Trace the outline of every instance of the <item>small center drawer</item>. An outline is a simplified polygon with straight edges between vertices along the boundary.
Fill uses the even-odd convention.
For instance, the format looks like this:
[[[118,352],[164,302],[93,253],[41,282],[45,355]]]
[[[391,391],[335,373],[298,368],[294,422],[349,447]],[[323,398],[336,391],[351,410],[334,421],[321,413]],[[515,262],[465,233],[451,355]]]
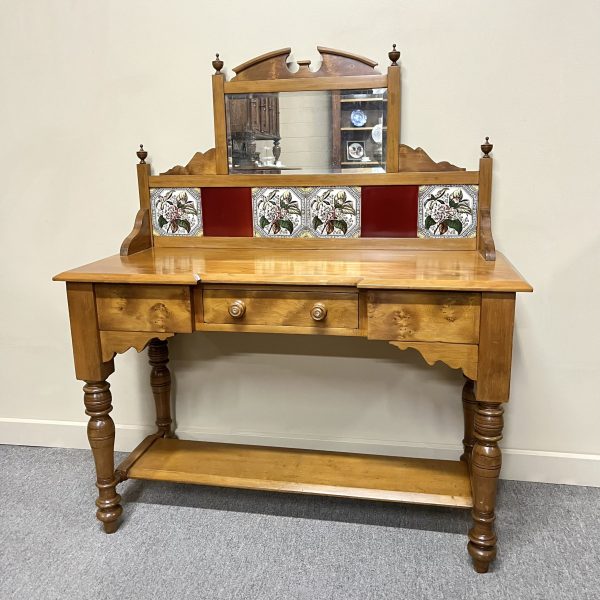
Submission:
[[[251,325],[338,328],[358,329],[358,294],[354,292],[307,291],[235,289],[205,289],[203,293],[203,301],[204,323],[212,324]]]

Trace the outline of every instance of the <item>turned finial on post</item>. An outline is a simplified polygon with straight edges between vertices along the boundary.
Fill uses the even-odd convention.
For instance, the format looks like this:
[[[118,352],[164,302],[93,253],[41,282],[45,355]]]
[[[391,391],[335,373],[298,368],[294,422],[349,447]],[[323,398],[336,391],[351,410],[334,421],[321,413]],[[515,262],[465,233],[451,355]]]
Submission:
[[[140,148],[141,149],[136,152],[137,157],[140,159],[140,164],[145,164],[145,160],[148,155],[148,152],[144,150],[143,146],[144,145],[140,144]]]
[[[221,70],[224,66],[224,62],[223,61],[219,59],[219,53],[216,53],[216,59],[212,61],[212,65],[215,70],[215,74],[220,74]]]
[[[485,143],[481,145],[481,149],[484,154],[484,158],[490,158],[489,155],[493,148],[493,144],[489,143],[489,137],[485,136]]]
[[[398,66],[397,62],[400,57],[400,51],[396,50],[396,45],[394,42],[393,47],[393,49],[388,54],[390,60],[392,61],[391,66]]]

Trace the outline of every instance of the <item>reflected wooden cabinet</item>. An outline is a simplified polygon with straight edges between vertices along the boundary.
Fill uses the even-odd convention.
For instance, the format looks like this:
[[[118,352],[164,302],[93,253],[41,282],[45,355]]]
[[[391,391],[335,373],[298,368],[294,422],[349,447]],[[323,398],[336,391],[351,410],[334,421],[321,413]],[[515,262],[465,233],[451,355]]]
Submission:
[[[229,146],[228,151],[231,164],[243,168],[254,168],[260,156],[260,148],[257,149],[256,142],[260,140],[268,140],[273,142],[273,155],[276,162],[280,155],[280,137],[279,104],[278,94],[249,94],[229,95],[226,99],[226,109]]]
[[[331,95],[331,142],[332,168],[334,172],[352,169],[368,169],[374,172],[385,172],[386,165],[387,109],[387,91],[374,89],[364,90],[332,90]]]

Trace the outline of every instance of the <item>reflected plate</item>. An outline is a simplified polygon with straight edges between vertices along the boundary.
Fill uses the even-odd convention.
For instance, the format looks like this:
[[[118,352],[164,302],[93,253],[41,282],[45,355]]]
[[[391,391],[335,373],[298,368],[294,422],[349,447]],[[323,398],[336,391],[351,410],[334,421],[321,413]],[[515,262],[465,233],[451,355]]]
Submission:
[[[347,154],[349,159],[354,160],[358,160],[362,159],[365,153],[364,146],[361,142],[349,142],[347,146]]]
[[[351,112],[350,118],[352,125],[357,127],[361,127],[365,125],[367,121],[367,115],[362,109],[356,109]]]
[[[382,143],[383,135],[383,127],[381,123],[380,123],[376,125],[375,125],[372,130],[371,135],[372,138],[375,143],[380,144]]]

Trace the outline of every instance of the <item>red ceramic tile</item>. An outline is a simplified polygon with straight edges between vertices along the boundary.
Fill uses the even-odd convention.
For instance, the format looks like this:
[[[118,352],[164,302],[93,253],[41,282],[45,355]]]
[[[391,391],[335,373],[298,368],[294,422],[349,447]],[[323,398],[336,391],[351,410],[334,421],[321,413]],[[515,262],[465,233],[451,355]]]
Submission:
[[[201,189],[201,194],[203,225],[204,236],[239,237],[253,237],[252,211],[251,188],[244,188],[206,187]]]
[[[418,186],[401,185],[403,186],[375,186],[361,187],[361,238],[377,238],[381,237],[394,238],[417,238],[418,190]]]

